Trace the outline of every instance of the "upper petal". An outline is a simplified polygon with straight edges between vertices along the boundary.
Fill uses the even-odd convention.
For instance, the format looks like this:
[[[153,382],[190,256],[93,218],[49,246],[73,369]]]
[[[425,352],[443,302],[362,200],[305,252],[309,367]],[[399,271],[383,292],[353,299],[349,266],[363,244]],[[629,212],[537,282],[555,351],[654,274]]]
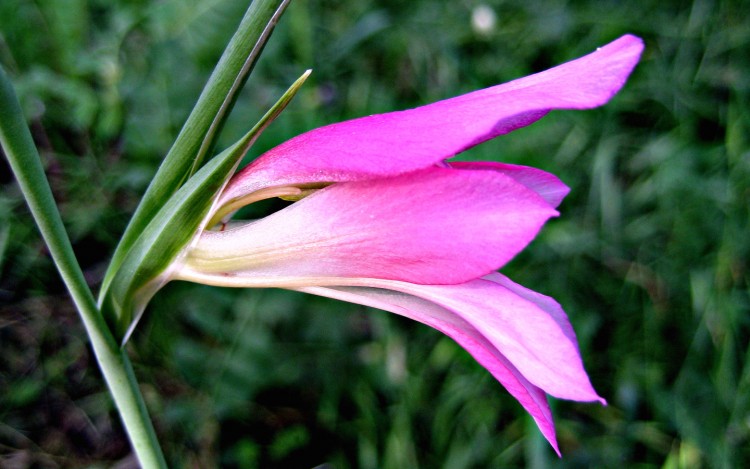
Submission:
[[[442,168],[432,168],[395,177],[357,182],[335,183],[266,218],[220,232],[205,231],[188,253],[185,261],[193,270],[256,278],[371,277],[434,284],[460,283],[492,272],[507,262],[530,242],[547,219],[558,214],[541,197],[513,179],[499,172]]]
[[[357,180],[404,173],[435,164],[482,142],[532,123],[553,109],[588,109],[604,104],[620,89],[637,62],[644,45],[638,37],[626,35],[588,55],[548,70],[510,82],[410,110],[370,116],[322,127],[298,136],[267,152],[234,177],[222,196],[222,205],[236,198],[270,185],[294,185],[307,183]]]

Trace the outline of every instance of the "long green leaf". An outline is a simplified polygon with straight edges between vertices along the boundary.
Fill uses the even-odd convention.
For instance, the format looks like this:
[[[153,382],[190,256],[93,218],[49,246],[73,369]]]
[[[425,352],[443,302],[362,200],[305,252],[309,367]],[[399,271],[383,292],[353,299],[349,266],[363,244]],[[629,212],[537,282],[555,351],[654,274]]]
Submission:
[[[163,205],[203,164],[214,147],[220,131],[241,89],[260,55],[276,24],[291,0],[254,0],[250,6],[205,87],[194,108],[143,197],[116,249],[105,276],[99,298],[101,302],[114,276],[145,229]]]
[[[263,117],[254,128],[235,144],[210,161],[183,185],[165,204],[144,230],[120,266],[102,299],[101,308],[105,317],[118,338],[125,342],[151,297],[167,279],[160,277],[207,221],[206,217],[220,191],[234,172],[241,159],[258,136],[284,109],[310,74],[309,69],[295,82]]]
[[[32,214],[48,247],[53,260],[76,306],[92,345],[93,350],[124,424],[139,461],[143,467],[166,468],[166,463],[163,456],[126,352],[119,348],[95,304],[93,295],[88,286],[75,256],[35,146],[12,87],[0,65],[0,143]]]

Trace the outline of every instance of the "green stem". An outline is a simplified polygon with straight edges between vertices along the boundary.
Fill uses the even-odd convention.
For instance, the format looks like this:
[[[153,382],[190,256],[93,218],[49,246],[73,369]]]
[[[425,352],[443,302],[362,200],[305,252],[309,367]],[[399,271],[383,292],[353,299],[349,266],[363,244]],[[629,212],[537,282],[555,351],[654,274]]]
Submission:
[[[93,295],[86,282],[73,250],[42,166],[40,158],[25,121],[19,104],[9,80],[0,65],[0,142],[33,216],[49,249],[51,255],[71,295],[91,342],[93,350],[142,468],[167,468],[166,463],[157,439],[126,352],[118,346],[97,307]]]

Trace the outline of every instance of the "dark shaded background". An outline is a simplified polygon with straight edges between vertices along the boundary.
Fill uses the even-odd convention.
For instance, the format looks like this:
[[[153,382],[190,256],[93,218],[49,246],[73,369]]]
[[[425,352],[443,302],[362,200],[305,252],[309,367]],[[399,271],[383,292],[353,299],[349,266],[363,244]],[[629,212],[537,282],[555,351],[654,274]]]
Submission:
[[[305,130],[347,118],[423,104],[539,71],[586,53],[627,32],[644,37],[647,51],[624,90],[605,108],[584,112],[556,112],[536,124],[467,152],[465,159],[492,159],[536,166],[558,174],[572,189],[559,218],[550,222],[532,245],[502,271],[518,282],[559,299],[572,319],[593,384],[610,403],[609,407],[552,400],[563,457],[559,461],[521,408],[468,354],[434,330],[367,308],[276,290],[227,290],[172,283],[155,298],[129,347],[160,437],[173,467],[485,468],[490,467],[741,467],[750,463],[749,277],[750,113],[748,1],[494,1],[297,1],[284,16],[222,136],[226,145],[246,131],[300,73],[311,66],[315,72],[293,104],[251,150],[252,156]],[[90,283],[97,286],[119,235],[247,6],[242,0],[92,1],[9,1],[0,2],[0,61],[13,78],[65,220]],[[0,162],[0,467],[132,467],[130,451],[77,318],[4,160]],[[471,22],[485,7],[494,15],[495,25],[482,29]]]

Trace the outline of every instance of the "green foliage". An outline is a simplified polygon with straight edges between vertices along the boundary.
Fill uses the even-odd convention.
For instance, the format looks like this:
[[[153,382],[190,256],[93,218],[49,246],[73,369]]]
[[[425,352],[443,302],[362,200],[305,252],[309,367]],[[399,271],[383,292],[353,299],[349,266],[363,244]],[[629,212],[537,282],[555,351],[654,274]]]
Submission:
[[[750,463],[750,293],[749,289],[750,103],[750,45],[744,1],[642,2],[487,1],[496,14],[496,28],[483,32],[471,27],[471,15],[480,2],[306,1],[292,3],[238,101],[217,147],[224,148],[244,135],[302,70],[316,70],[293,104],[253,146],[249,158],[305,130],[342,119],[421,104],[532,73],[583,54],[628,31],[644,37],[648,49],[626,88],[606,107],[590,112],[555,112],[533,126],[476,148],[464,158],[500,160],[537,166],[558,174],[572,189],[559,218],[550,222],[533,245],[503,270],[517,282],[557,298],[572,318],[592,381],[609,406],[553,401],[563,458],[557,459],[516,403],[462,350],[434,331],[375,310],[282,291],[237,291],[182,284],[168,285],[150,304],[130,352],[172,467],[191,467],[392,467],[742,467]],[[161,2],[0,2],[0,59],[13,78],[88,280],[97,284],[131,213],[186,117],[246,5],[238,0],[165,1]],[[6,460],[24,457],[44,468],[125,459],[128,450],[86,360],[80,336],[56,277],[15,188],[3,167],[0,194],[0,422],[0,452]],[[65,427],[57,413],[80,416],[81,432]]]
[[[264,118],[264,122],[255,127],[227,152],[222,152],[225,159],[195,181],[193,177],[207,161],[239,92],[258,59],[280,16],[288,4],[288,0],[257,0],[251,3],[236,32],[226,48],[176,139],[150,183],[115,250],[103,280],[100,298],[105,316],[113,328],[117,337],[127,339],[127,334],[156,287],[147,285],[170,264],[180,250],[194,234],[208,210],[216,193],[228,178],[259,132],[280,112],[291,97],[285,95]],[[139,289],[148,290],[144,293],[138,293]],[[174,219],[179,212],[179,220]]]
[[[117,245],[124,253],[119,264],[108,269],[109,277],[105,276],[102,288],[101,312],[112,326],[115,336],[124,343],[136,325],[147,303],[165,281],[161,276],[184,248],[205,226],[209,212],[220,190],[226,183],[252,144],[265,129],[287,106],[310,73],[306,72],[287,90],[255,126],[237,142],[207,163],[193,175],[172,195],[164,198],[162,206],[140,233],[131,246]],[[190,166],[191,158],[181,166]],[[168,172],[173,177],[175,172]]]

